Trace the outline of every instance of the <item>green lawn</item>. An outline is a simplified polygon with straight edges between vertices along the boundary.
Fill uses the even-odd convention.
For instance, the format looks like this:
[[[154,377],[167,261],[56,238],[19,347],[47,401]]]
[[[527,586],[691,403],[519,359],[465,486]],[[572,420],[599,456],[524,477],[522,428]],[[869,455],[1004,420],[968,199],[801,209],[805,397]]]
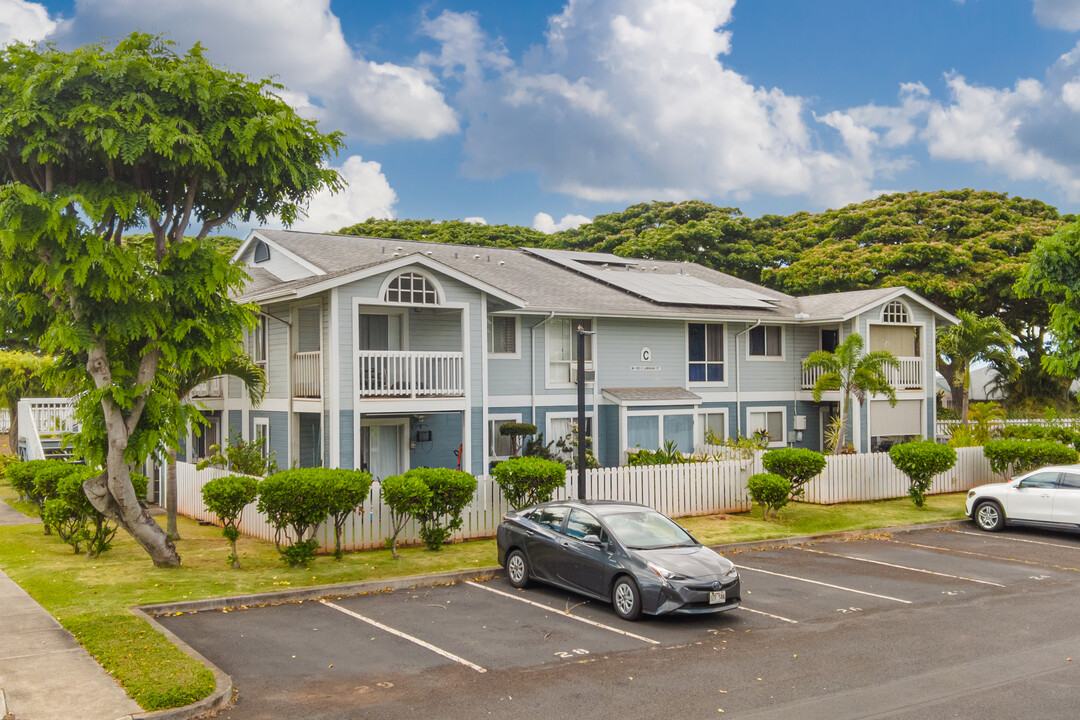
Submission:
[[[488,567],[497,563],[494,540],[453,544],[436,553],[419,547],[401,549],[401,559],[395,561],[386,550],[351,553],[339,562],[328,556],[319,556],[308,570],[288,569],[283,565],[271,543],[243,537],[238,544],[243,569],[235,572],[227,568],[228,545],[218,529],[180,518],[178,548],[184,564],[178,569],[155,569],[140,548],[126,535],[118,535],[112,550],[94,561],[74,554],[54,536],[43,536],[41,526],[0,527],[0,567],[68,628],[145,710],[180,706],[210,694],[215,686],[212,675],[127,610],[129,606],[271,591],[292,587],[388,578],[427,573]],[[926,509],[915,509],[909,500],[822,506],[798,503],[783,509],[777,519],[764,523],[759,512],[681,519],[681,523],[703,543],[718,544],[799,535],[939,521],[963,517],[964,494],[930,497]],[[12,489],[0,484],[0,499],[14,501]]]

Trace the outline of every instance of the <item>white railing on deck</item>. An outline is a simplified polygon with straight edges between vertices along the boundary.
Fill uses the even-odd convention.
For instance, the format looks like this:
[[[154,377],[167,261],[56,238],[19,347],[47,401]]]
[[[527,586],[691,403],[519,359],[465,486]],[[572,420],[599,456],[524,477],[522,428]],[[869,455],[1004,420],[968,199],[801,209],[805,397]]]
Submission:
[[[899,368],[885,367],[886,378],[895,390],[922,389],[924,381],[922,357],[898,357]],[[811,389],[824,372],[819,368],[804,369],[801,376],[801,388],[805,390]]]
[[[435,397],[464,396],[465,390],[464,354],[459,352],[395,351],[360,351],[358,357],[359,393],[361,397]]]
[[[198,385],[193,388],[190,394],[191,398],[224,398],[224,386],[225,378],[222,376],[217,376],[205,382]]]
[[[58,436],[78,431],[78,425],[74,415],[74,410],[71,398],[22,398],[18,404],[18,432],[20,444],[26,454],[25,459],[30,460],[44,459],[45,455],[40,436]]]
[[[320,351],[296,352],[293,359],[293,397],[302,398],[321,398],[322,363]]]
[[[762,471],[761,453],[750,458],[675,465],[589,469],[586,474],[587,498],[632,501],[649,505],[673,517],[704,515],[745,511],[751,508],[745,485],[751,475]],[[827,469],[807,485],[805,501],[826,504],[905,497],[909,480],[893,467],[886,453],[873,454],[827,457]],[[488,476],[479,477],[476,496],[463,513],[464,526],[453,535],[454,540],[492,538],[503,514],[510,510],[496,482]],[[384,547],[384,538],[390,534],[390,512],[381,499],[379,484],[375,482],[360,511],[351,515],[346,523],[343,545],[352,550]],[[1000,479],[991,471],[980,448],[960,448],[956,467],[934,479],[930,494],[957,492]],[[210,478],[230,474],[222,470],[196,471],[193,464],[178,463],[178,513],[204,521],[216,520],[206,509],[201,496],[201,487]],[[243,513],[239,529],[246,534],[273,541],[274,531],[252,504]],[[567,472],[566,485],[556,493],[557,500],[576,496],[576,473]],[[419,540],[417,524],[409,523],[399,541],[405,545]],[[333,546],[333,528],[323,526],[316,535],[323,547]]]
[[[9,433],[11,425],[11,419],[9,410],[6,408],[0,408],[0,434]]]

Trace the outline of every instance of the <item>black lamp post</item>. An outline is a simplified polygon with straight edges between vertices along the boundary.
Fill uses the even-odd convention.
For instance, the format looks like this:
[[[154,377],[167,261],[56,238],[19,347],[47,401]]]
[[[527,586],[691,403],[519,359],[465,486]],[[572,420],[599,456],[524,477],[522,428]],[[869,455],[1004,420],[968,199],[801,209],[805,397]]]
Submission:
[[[594,335],[596,331],[587,331],[579,324],[577,331],[577,430],[578,449],[577,470],[577,498],[584,501],[586,494],[587,445],[585,403],[585,348],[586,336]]]

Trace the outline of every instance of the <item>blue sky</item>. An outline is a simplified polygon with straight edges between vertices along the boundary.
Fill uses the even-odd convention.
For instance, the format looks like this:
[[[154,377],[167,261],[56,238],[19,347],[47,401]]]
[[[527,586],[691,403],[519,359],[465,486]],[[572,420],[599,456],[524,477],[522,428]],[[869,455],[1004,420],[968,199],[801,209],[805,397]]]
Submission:
[[[374,217],[468,219],[533,226],[550,231],[641,201],[697,199],[740,208],[750,216],[837,207],[891,191],[973,187],[1038,198],[1068,213],[1080,211],[1080,0],[768,0],[577,0],[567,1],[443,0],[390,2],[313,0],[0,0],[0,45],[13,39],[56,41],[63,48],[139,30],[166,33],[183,48],[201,40],[214,60],[252,75],[279,77],[296,109],[347,135],[348,150],[335,161],[351,184],[346,194],[316,199],[302,228],[326,230]]]

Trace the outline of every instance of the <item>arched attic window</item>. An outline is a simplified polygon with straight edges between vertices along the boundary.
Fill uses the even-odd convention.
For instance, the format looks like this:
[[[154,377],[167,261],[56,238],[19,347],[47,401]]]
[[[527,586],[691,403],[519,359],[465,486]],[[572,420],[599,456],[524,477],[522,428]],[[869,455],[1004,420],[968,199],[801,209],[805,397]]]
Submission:
[[[888,303],[884,308],[882,312],[882,320],[885,323],[902,324],[907,324],[911,321],[908,309],[904,303],[898,300],[895,300]]]
[[[405,272],[391,279],[385,291],[384,301],[394,303],[402,303],[418,305],[439,305],[438,293],[434,283],[425,276],[414,272]]]
[[[260,240],[256,243],[254,250],[254,256],[253,258],[254,262],[259,263],[264,262],[270,259],[270,248],[264,241]]]

